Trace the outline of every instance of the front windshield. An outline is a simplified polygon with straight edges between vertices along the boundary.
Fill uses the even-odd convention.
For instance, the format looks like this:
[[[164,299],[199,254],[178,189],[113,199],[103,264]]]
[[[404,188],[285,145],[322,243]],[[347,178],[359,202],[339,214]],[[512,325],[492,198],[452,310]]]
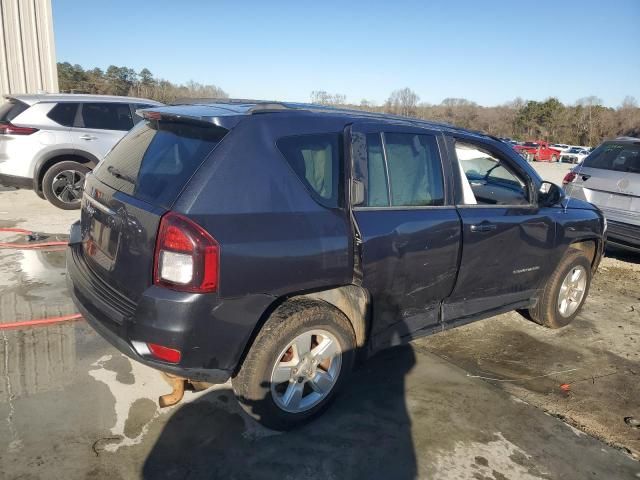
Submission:
[[[525,142],[524,146],[531,147],[538,147],[538,143],[532,142]]]
[[[582,149],[578,148],[574,148],[576,147],[569,149],[569,153],[582,153],[583,151]]]

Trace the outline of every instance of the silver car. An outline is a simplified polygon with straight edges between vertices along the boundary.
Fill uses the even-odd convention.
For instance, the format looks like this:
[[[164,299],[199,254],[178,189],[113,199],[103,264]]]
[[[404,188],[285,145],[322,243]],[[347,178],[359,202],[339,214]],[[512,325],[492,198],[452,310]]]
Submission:
[[[608,242],[640,252],[640,138],[622,137],[615,140],[606,141],[585,158],[582,163],[573,168],[565,177],[563,183],[568,197],[575,197],[593,203],[603,211],[608,223]]]
[[[46,198],[54,205],[63,209],[79,208],[85,176],[125,134],[136,123],[143,119],[136,115],[135,110],[162,104],[146,99],[114,96],[63,94],[45,94],[41,95],[13,95],[5,97],[6,102],[0,105],[0,185],[32,189],[42,198]]]

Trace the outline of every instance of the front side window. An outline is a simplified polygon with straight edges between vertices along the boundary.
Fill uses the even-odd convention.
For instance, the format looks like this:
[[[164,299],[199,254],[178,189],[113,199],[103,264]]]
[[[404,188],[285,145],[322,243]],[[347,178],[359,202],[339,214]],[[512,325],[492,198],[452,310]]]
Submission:
[[[333,208],[339,206],[340,152],[340,136],[337,132],[327,134],[315,134],[294,136],[281,138],[277,142],[277,146],[293,170],[306,186],[323,205]]]
[[[583,166],[585,167],[603,169],[623,172],[640,173],[640,142],[638,143],[605,143],[592,152],[584,161]]]
[[[133,125],[131,111],[128,103],[84,103],[82,106],[82,113],[81,117],[82,123],[80,127],[97,129],[127,131],[131,129]]]
[[[461,173],[463,185],[463,204],[500,205],[525,205],[529,204],[526,182],[518,175],[514,171],[505,160],[483,148],[470,143],[456,142],[455,148]]]

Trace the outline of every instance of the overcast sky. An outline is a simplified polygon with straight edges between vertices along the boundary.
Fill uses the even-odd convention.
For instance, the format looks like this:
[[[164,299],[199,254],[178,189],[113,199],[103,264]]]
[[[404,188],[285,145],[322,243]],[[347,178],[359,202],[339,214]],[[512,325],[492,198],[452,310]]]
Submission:
[[[594,94],[610,106],[618,106],[627,94],[640,99],[640,0],[494,1],[490,0],[374,1],[211,1],[53,0],[54,27],[58,61],[76,63],[88,68],[114,65],[150,69],[154,75],[178,83],[190,80],[218,85],[233,97],[299,101],[308,101],[312,89],[344,94],[351,103],[366,99],[381,104],[395,88],[411,87],[425,102],[440,103],[445,97],[463,97],[485,105],[500,104],[518,97],[541,100],[553,95],[566,103]]]

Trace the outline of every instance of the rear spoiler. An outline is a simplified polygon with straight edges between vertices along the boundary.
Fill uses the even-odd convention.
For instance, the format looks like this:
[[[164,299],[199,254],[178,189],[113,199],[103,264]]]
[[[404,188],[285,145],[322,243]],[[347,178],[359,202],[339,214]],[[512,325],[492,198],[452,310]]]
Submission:
[[[137,115],[147,120],[154,121],[163,120],[168,121],[211,125],[223,128],[229,130],[237,125],[244,115],[230,114],[227,112],[220,112],[208,111],[206,116],[198,112],[178,111],[174,108],[168,107],[152,107],[150,108],[136,110]]]

